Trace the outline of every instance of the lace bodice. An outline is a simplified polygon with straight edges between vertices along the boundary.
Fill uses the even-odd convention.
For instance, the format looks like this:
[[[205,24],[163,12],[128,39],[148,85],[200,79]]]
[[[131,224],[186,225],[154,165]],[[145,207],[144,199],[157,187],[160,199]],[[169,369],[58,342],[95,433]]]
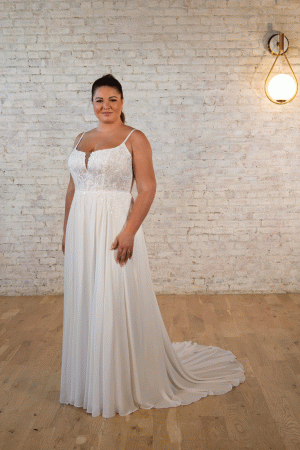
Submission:
[[[93,151],[87,155],[86,152],[77,150],[77,147],[84,133],[82,135],[78,143],[71,153],[68,159],[68,167],[74,181],[75,187],[75,191],[94,191],[101,190],[131,192],[133,183],[132,156],[125,143],[134,130],[134,128],[119,146],[107,149]]]

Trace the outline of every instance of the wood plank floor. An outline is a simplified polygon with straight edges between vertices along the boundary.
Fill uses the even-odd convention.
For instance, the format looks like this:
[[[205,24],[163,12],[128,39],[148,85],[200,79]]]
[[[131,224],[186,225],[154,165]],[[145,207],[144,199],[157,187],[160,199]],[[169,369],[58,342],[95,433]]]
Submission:
[[[127,416],[116,416],[106,419],[101,416],[94,418],[83,409],[59,403],[63,310],[63,296],[34,296],[0,297],[0,450],[84,449],[93,450],[139,450],[143,449],[176,450],[233,450],[237,449],[270,450],[289,450],[300,449],[300,294],[250,294],[240,295],[156,295],[167,330],[172,341],[191,340],[203,345],[213,345],[232,351],[245,368],[246,381],[225,394],[217,396],[209,396],[189,405],[173,408],[145,410],[140,409]]]

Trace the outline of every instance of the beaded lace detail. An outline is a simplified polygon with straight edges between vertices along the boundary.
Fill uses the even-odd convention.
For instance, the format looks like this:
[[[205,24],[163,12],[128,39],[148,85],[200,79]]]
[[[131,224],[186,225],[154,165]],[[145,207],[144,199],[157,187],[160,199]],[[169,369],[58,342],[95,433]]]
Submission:
[[[125,143],[134,130],[132,130],[123,143],[116,147],[91,152],[86,160],[86,152],[77,150],[78,143],[71,153],[68,159],[68,167],[74,181],[75,187],[75,191],[97,191],[99,190],[118,191],[131,193],[133,182],[132,156]]]

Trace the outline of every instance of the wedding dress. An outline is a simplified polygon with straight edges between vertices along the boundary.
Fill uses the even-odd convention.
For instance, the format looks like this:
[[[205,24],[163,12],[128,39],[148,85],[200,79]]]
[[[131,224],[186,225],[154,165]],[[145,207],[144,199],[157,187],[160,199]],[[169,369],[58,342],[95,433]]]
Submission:
[[[134,201],[131,193],[133,182],[132,156],[125,143],[133,129],[122,144],[116,147],[93,151],[87,160],[85,152],[74,148],[68,159],[68,167],[75,183],[75,191],[68,217],[65,242],[64,273],[64,307],[60,403],[82,407],[94,417],[101,415],[108,419],[117,413],[122,416],[132,413],[138,409],[165,408],[187,405],[209,395],[226,394],[245,380],[243,366],[230,351],[214,346],[205,346],[189,341],[172,343],[166,330],[153,288],[146,246],[142,226],[136,231],[132,257],[122,266],[116,262],[117,250],[110,250],[111,245],[126,223]]]

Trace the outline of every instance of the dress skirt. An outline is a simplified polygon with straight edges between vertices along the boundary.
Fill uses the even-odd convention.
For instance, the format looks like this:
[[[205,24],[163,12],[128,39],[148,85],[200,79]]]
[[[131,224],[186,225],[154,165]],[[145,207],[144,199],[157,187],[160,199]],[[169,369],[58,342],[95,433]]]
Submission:
[[[166,408],[189,404],[209,395],[224,394],[245,380],[244,370],[242,365],[231,352],[214,346],[205,346],[189,341],[171,343],[162,318],[153,287],[142,225],[135,234],[132,258],[121,267],[116,261],[118,249],[110,250],[112,243],[125,226],[133,201],[131,193],[124,191],[102,190],[88,191],[76,189],[69,213],[66,231],[64,269],[64,308],[60,402],[83,408],[94,417],[101,415],[107,419],[118,413],[121,417],[139,409]]]

